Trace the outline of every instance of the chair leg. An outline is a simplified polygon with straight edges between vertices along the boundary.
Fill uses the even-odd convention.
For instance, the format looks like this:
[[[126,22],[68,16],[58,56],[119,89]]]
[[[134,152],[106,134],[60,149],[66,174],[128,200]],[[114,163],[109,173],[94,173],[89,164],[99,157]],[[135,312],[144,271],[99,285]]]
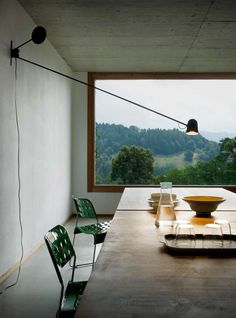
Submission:
[[[92,269],[94,268],[95,257],[96,253],[96,244],[94,244],[94,249],[93,256]]]
[[[96,244],[94,244],[93,260],[92,262],[85,263],[79,264],[75,264],[74,268],[82,267],[85,266],[91,266],[92,264],[92,270],[94,266],[94,265],[96,250]],[[74,234],[72,244],[74,249],[74,245],[75,239],[76,234]],[[71,268],[72,267],[73,269],[73,265],[71,263],[71,259],[69,264]]]
[[[72,245],[74,249],[75,238],[76,234],[74,234],[73,237]],[[69,266],[72,267],[74,266],[71,264],[71,261],[70,259]],[[76,267],[76,266],[75,265],[75,267]]]
[[[56,315],[56,317],[54,318],[61,318],[61,311],[62,310],[58,309]]]
[[[73,248],[74,248],[75,237],[76,235],[74,232],[72,244]]]
[[[70,260],[69,264],[71,268],[75,268],[73,269],[80,267],[93,265],[93,263],[92,262],[79,264],[75,264],[75,266],[73,266],[71,260]],[[76,234],[74,234],[72,244],[72,245],[74,249],[74,245]]]

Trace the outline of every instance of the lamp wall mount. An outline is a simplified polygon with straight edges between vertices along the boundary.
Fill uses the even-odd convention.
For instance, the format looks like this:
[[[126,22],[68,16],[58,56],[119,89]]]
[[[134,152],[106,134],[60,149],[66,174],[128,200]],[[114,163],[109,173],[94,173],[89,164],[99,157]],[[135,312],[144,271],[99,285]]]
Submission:
[[[19,48],[32,41],[36,44],[40,44],[43,43],[46,38],[47,33],[45,28],[41,26],[36,26],[32,32],[31,37],[31,38],[15,48],[13,48],[13,43],[11,40],[10,49],[10,65],[12,65],[12,59],[15,58],[19,58],[19,52],[20,52]]]
[[[13,48],[13,43],[11,40],[10,47],[10,65],[12,65],[12,59],[15,58],[19,58],[19,49],[17,48]]]

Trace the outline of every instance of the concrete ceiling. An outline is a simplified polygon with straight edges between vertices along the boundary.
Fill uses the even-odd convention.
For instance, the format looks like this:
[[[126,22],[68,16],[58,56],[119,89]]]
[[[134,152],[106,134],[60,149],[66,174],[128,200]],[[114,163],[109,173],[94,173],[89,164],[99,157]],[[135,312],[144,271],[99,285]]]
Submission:
[[[102,0],[19,0],[20,3],[36,24],[44,26],[47,30],[48,38],[73,71],[114,72],[236,72],[236,0],[230,0]]]

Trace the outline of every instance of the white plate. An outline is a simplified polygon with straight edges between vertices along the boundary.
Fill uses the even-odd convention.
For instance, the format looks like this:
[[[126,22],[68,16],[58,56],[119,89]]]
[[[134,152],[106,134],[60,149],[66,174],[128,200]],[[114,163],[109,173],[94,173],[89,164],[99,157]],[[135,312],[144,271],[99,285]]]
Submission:
[[[149,197],[148,201],[150,204],[157,203],[160,201],[158,200],[154,200],[150,198]],[[173,202],[175,206],[180,202],[178,200],[174,200]]]

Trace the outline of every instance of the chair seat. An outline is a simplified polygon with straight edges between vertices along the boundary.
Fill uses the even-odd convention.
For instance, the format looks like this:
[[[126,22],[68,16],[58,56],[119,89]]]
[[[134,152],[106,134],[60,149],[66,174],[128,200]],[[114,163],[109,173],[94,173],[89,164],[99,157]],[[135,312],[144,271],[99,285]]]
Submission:
[[[77,225],[74,230],[74,234],[84,233],[86,234],[97,235],[101,234],[106,233],[110,225],[111,221],[107,221],[105,222],[100,222],[97,224],[84,225],[84,226]]]
[[[74,313],[77,307],[82,295],[87,283],[86,281],[83,281],[79,282],[69,282],[66,289],[62,303],[60,317],[73,317],[73,313]]]
[[[103,243],[106,236],[107,231],[110,225],[111,221],[106,221],[104,222],[99,222],[98,224],[94,224],[81,226],[77,225],[74,230],[74,234],[84,233],[85,234],[90,234],[94,236],[94,244],[98,244]]]

